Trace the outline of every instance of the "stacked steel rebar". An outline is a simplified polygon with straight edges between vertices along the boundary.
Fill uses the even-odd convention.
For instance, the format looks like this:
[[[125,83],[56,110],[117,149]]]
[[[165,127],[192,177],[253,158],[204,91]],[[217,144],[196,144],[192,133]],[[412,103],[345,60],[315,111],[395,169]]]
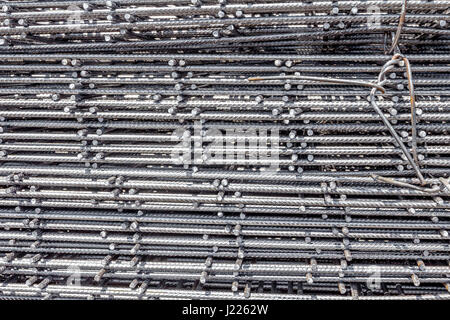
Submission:
[[[335,1],[139,0],[92,1],[62,0],[58,1],[1,1],[0,37],[0,298],[67,299],[174,299],[449,299],[450,286],[450,134],[450,0]]]

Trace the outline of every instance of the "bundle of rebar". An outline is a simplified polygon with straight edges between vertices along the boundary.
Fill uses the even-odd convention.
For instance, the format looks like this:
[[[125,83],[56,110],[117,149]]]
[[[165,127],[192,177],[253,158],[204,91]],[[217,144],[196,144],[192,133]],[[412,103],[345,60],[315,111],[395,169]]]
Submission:
[[[0,24],[0,299],[446,299],[450,298],[450,44],[450,0],[334,1],[175,0],[51,1],[1,1]]]

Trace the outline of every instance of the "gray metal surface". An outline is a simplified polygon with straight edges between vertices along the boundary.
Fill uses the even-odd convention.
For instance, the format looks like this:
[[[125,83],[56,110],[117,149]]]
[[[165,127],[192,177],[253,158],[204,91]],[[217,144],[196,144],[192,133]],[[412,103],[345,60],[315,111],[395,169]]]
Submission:
[[[140,0],[72,1],[2,1],[0,16],[0,299],[312,299],[327,300],[450,299],[450,123],[450,0],[334,1]]]

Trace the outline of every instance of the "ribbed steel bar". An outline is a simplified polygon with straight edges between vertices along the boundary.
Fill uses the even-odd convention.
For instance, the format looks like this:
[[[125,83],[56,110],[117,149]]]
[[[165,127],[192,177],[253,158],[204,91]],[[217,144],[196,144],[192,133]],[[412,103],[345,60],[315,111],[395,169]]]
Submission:
[[[338,1],[138,0],[93,1],[70,0],[66,1],[2,1],[0,10],[0,299],[248,299],[337,300],[450,299],[450,77],[449,0]]]

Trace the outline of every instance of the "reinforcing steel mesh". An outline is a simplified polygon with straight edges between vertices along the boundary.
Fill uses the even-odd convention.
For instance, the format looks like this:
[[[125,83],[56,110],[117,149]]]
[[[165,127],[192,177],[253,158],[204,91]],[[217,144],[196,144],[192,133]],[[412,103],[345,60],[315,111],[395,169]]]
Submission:
[[[147,0],[84,1],[72,0],[45,1],[0,1],[0,298],[65,299],[381,299],[448,299],[450,294],[450,134],[450,0],[329,1]]]

